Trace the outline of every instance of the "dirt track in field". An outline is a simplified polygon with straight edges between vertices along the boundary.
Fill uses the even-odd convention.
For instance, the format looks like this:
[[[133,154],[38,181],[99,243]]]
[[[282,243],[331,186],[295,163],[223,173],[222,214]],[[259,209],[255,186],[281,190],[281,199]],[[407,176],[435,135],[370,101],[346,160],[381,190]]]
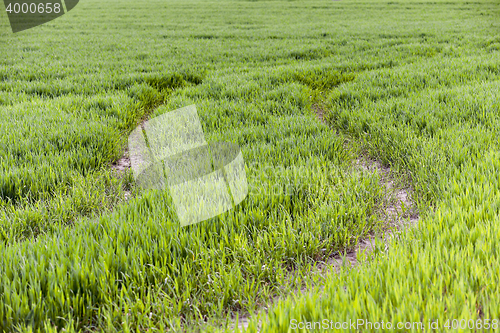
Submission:
[[[384,209],[384,219],[383,228],[385,232],[383,237],[386,244],[394,232],[398,232],[404,227],[416,225],[419,219],[419,215],[412,198],[412,190],[410,187],[402,188],[398,188],[394,177],[391,173],[391,169],[382,165],[380,162],[366,157],[360,157],[355,162],[353,166],[355,170],[373,173],[378,173],[380,176],[380,183],[386,190],[386,198],[389,203]],[[332,256],[325,261],[318,262],[315,274],[326,274],[332,270],[338,271],[343,263],[343,256],[353,268],[359,264],[358,255],[363,252],[368,254],[374,249],[375,241],[375,237],[381,237],[372,232],[369,236],[359,241],[354,249],[344,254],[336,254]],[[118,173],[126,172],[131,169],[132,162],[127,149],[123,156],[110,167]],[[248,327],[250,316],[245,315],[239,318],[238,327],[241,331]],[[325,112],[323,108],[314,104],[313,109],[321,122],[325,123]],[[305,293],[311,291],[303,287],[300,292]],[[125,192],[126,200],[131,196],[130,192]],[[271,303],[278,301],[276,297]]]
[[[353,166],[355,170],[380,174],[380,183],[386,190],[386,198],[389,203],[384,209],[384,219],[383,228],[384,230],[383,239],[386,244],[386,250],[389,239],[396,233],[407,227],[414,227],[418,222],[419,218],[419,214],[412,199],[412,190],[410,187],[398,188],[393,174],[391,174],[391,169],[382,165],[380,162],[366,157],[360,157],[355,162]],[[373,251],[375,244],[375,238],[382,236],[371,233],[369,236],[359,241],[354,249],[344,254],[345,258],[352,267],[359,265],[358,254],[364,252],[368,254]],[[326,262],[318,262],[316,274],[327,274],[330,270],[338,271],[343,263],[343,259],[340,254],[336,254],[328,259]],[[238,327],[241,330],[245,330],[249,326],[250,316],[243,316],[239,318]],[[325,123],[324,117],[326,112],[322,107],[314,104],[313,109],[321,122]],[[299,292],[304,293],[310,292],[306,288],[302,288]],[[277,302],[277,297],[272,303]]]

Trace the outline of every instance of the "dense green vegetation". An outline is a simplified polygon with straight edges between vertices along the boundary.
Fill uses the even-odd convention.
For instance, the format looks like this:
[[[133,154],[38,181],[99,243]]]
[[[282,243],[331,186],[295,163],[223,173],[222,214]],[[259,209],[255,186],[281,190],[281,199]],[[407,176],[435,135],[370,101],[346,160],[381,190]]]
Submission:
[[[380,69],[358,75],[355,81],[344,84],[331,91],[326,98],[328,113],[326,118],[331,126],[363,143],[369,153],[398,170],[407,170],[421,199],[435,209],[428,210],[417,229],[404,233],[390,244],[387,252],[381,242],[375,250],[375,259],[369,260],[359,269],[345,269],[341,274],[325,277],[325,290],[318,290],[308,295],[291,297],[277,305],[263,321],[263,332],[288,331],[292,319],[301,322],[321,322],[324,318],[341,323],[359,319],[374,322],[391,322],[395,328],[398,322],[423,323],[427,331],[429,322],[439,322],[439,330],[451,330],[453,319],[468,320],[466,331],[486,329],[486,319],[490,319],[490,329],[495,328],[491,323],[500,316],[499,287],[496,282],[499,265],[498,237],[499,233],[500,165],[499,144],[500,114],[500,60],[497,16],[500,4],[495,2],[422,4],[421,14],[413,17],[412,24],[418,24],[423,38],[434,51],[420,60],[388,69]],[[400,28],[392,36],[403,38],[404,21],[397,20]],[[419,331],[418,326],[413,324],[399,331]],[[428,17],[436,5],[443,10]],[[373,331],[368,326],[360,325],[356,330]],[[442,21],[438,33],[433,26],[437,20]],[[253,321],[250,331],[255,331],[257,320]],[[380,10],[390,8],[381,4]],[[322,331],[319,325],[315,331]]]
[[[294,296],[270,309],[268,317],[253,319],[250,332],[261,319],[266,332],[288,331],[291,319],[306,320],[359,318],[399,321],[464,318],[498,318],[498,255],[494,236],[498,234],[500,183],[498,145],[500,78],[499,2],[265,1],[85,1],[59,19],[19,34],[11,34],[2,15],[0,32],[0,330],[113,330],[217,329],[236,314],[257,311],[273,297],[287,295],[306,284],[324,282],[326,291]],[[122,155],[128,133],[143,119],[196,103],[208,141],[230,141],[241,145],[251,191],[247,199],[233,211],[190,227],[180,228],[167,192],[138,192],[129,173],[118,177],[108,166]],[[377,173],[360,172],[352,164],[363,153],[381,160],[414,187],[422,217],[419,228],[403,234],[385,253],[381,244],[364,267],[317,279],[309,274],[318,261],[353,247],[359,239],[380,228],[388,198]],[[321,103],[328,126],[318,120],[313,108]],[[125,190],[131,190],[134,198],[124,202]]]

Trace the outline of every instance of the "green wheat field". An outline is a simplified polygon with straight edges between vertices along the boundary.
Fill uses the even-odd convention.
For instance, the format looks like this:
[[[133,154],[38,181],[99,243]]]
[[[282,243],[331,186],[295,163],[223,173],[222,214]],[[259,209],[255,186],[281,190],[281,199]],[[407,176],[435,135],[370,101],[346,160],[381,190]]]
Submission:
[[[483,331],[487,321],[500,323],[500,7],[499,0],[395,0],[182,1],[82,0],[70,13],[36,28],[12,34],[2,2],[0,17],[0,332],[296,332],[290,322],[345,321],[361,319],[373,322],[424,322],[438,321],[441,328],[454,319],[469,323],[455,331]],[[195,103],[208,142],[224,141],[239,144],[245,159],[249,196],[234,209],[209,220],[181,228],[168,191],[140,191],[130,170],[118,172],[112,167],[126,152],[128,134],[142,121]],[[376,160],[389,169],[396,188],[410,188],[419,223],[386,237],[388,229],[386,209],[392,202],[379,170],[366,171],[356,166],[360,160]],[[318,270],[320,264],[335,256],[342,257],[368,236],[376,239],[373,250],[359,255],[359,264],[353,268],[346,262],[338,269]],[[349,331],[376,331],[367,326]],[[402,207],[401,220],[409,216]],[[415,328],[392,331],[423,331]]]

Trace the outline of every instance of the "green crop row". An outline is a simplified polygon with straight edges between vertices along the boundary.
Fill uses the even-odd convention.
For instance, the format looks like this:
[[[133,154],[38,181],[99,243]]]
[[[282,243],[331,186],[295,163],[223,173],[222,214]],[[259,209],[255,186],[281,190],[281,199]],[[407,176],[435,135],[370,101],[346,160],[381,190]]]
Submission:
[[[497,296],[500,291],[496,282],[499,270],[497,238],[499,234],[500,194],[500,155],[495,152],[482,154],[480,161],[471,158],[462,166],[449,173],[449,179],[442,181],[444,197],[434,212],[421,221],[418,228],[405,233],[389,244],[389,250],[384,252],[384,244],[379,244],[375,250],[375,259],[371,259],[357,269],[345,269],[339,274],[330,273],[323,291],[312,290],[310,294],[287,299],[276,305],[261,324],[255,319],[250,323],[248,331],[253,332],[262,324],[260,332],[286,332],[302,326],[298,331],[323,331],[348,322],[347,331],[377,331],[373,323],[390,323],[395,331],[414,332],[430,329],[432,322],[438,330],[479,331],[496,329],[499,325],[500,304]],[[354,327],[349,326],[354,321]]]

